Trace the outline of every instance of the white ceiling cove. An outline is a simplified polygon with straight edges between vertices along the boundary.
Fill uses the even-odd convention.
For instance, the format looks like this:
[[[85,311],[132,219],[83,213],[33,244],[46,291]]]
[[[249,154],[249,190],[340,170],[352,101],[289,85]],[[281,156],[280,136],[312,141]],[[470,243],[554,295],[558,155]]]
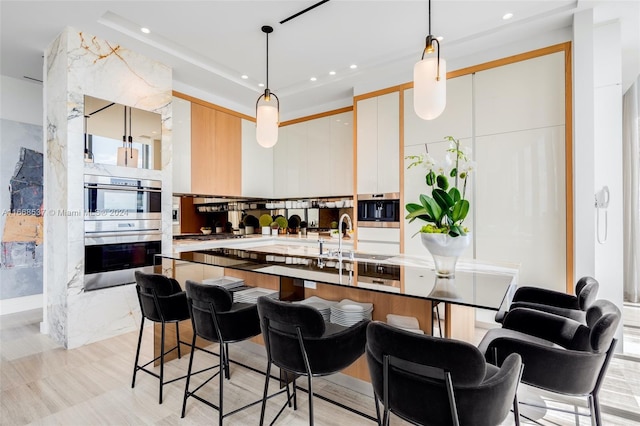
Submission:
[[[273,25],[274,31],[269,37],[270,60],[269,86],[280,98],[284,117],[294,117],[320,106],[349,106],[357,83],[378,70],[391,68],[410,76],[413,63],[419,58],[428,30],[427,1],[391,1],[331,0],[283,24],[280,21],[314,4],[318,0],[254,1],[2,1],[0,5],[1,41],[1,73],[10,77],[42,80],[43,51],[67,25],[121,45],[172,67],[176,88],[184,88],[229,107],[252,115],[256,100],[262,90],[257,84],[265,82],[265,37],[260,28],[264,25]],[[640,2],[636,0],[577,1],[573,0],[499,1],[465,0],[432,0],[432,34],[443,37],[442,52],[447,59],[468,55],[486,40],[485,50],[492,48],[496,37],[511,42],[539,36],[544,33],[570,27],[574,12],[593,6],[596,21],[622,20],[624,67],[633,79],[637,71],[640,46]],[[507,22],[501,18],[508,11],[515,15]],[[140,27],[150,28],[151,34],[141,33]]]

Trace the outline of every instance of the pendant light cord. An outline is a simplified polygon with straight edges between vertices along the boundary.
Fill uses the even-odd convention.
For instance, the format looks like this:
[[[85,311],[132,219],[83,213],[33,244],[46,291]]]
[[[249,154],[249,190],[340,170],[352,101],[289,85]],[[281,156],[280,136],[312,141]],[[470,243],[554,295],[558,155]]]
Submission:
[[[428,3],[428,34],[431,35],[431,0],[429,0]]]
[[[268,37],[269,39],[269,34],[270,33],[266,32],[266,90],[269,90],[269,42]]]

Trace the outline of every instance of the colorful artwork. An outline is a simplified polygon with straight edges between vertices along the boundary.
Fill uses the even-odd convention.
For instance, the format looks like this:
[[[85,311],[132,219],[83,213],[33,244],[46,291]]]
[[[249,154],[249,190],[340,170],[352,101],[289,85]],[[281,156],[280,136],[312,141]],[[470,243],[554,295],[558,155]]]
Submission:
[[[43,154],[26,146],[37,147],[42,145],[42,127],[2,119],[3,127],[1,140],[3,173],[0,177],[2,183],[0,199],[2,233],[0,237],[0,299],[7,299],[32,295],[42,293],[43,239]]]

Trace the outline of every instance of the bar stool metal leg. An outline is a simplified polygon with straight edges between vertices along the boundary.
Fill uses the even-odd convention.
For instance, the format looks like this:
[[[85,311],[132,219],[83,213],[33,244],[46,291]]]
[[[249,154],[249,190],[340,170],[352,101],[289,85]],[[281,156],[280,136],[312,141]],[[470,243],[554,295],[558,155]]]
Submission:
[[[160,360],[160,373],[159,400],[159,404],[162,404],[163,389],[164,379],[164,362],[165,340],[165,324],[163,321],[161,324],[161,337]]]
[[[132,386],[130,387],[134,388],[135,384],[136,376],[138,369],[139,356],[141,348],[141,343],[143,334],[144,322],[145,318],[146,317],[142,316],[138,341],[135,359],[134,364],[134,368],[132,382]]]
[[[178,359],[182,358],[181,357],[181,350],[180,346],[181,344],[179,332],[179,321],[177,321],[175,322],[176,328],[177,347]]]
[[[183,400],[183,405],[182,409],[181,418],[185,417],[187,399],[189,395],[189,386],[191,375],[194,355],[196,348],[196,340],[197,336],[195,333],[193,334],[190,357],[186,379],[185,390]]]

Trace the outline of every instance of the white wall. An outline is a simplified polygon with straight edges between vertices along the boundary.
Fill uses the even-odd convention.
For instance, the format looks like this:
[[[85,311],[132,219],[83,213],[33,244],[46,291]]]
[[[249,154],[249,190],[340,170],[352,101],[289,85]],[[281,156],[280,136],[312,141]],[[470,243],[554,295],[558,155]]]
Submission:
[[[599,215],[599,227],[597,214],[595,229],[596,235],[595,250],[595,276],[600,282],[599,298],[611,300],[623,311],[623,211],[622,164],[622,61],[621,30],[619,22],[610,22],[594,28],[594,159],[594,192],[606,185],[610,192],[609,208],[601,209]],[[622,351],[622,326],[619,330],[620,351]]]
[[[594,222],[595,218],[594,203],[594,179],[593,175],[594,167],[594,87],[593,14],[593,9],[588,9],[574,15],[573,66],[573,94],[574,142],[573,146],[574,156],[573,164],[574,176],[574,251],[575,257],[574,272],[576,279],[586,275],[595,276],[595,252],[594,247],[595,237]]]
[[[43,122],[43,93],[42,84],[38,83],[33,83],[1,75],[0,76],[0,118],[25,123],[34,124],[42,126]]]

